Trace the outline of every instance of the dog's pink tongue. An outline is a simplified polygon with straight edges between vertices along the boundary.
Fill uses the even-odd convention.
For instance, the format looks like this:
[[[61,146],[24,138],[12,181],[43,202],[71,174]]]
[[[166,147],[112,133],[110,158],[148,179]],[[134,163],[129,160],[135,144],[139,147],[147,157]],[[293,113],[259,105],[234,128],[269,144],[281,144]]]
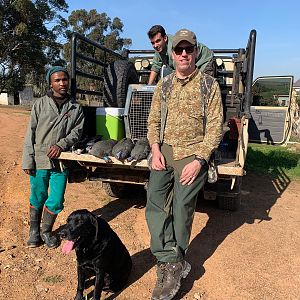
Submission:
[[[68,254],[72,251],[74,243],[73,241],[66,241],[64,245],[63,246],[62,251],[64,254]]]

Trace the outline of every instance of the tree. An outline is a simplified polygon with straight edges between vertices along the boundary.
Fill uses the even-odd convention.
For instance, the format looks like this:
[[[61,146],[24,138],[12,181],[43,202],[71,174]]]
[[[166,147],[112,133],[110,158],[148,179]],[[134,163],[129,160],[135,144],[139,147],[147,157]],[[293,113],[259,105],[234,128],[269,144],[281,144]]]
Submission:
[[[26,0],[0,0],[0,91],[13,92],[19,91],[24,85],[27,75],[32,78],[37,78],[44,73],[46,64],[53,63],[60,60],[61,44],[57,41],[57,37],[61,36],[63,33],[62,29],[66,27],[66,22],[59,12],[67,11],[68,6],[64,0],[36,0],[32,1]]]
[[[121,38],[120,35],[123,31],[123,24],[118,17],[113,18],[113,20],[104,13],[98,13],[96,9],[88,11],[83,9],[72,11],[68,19],[68,29],[66,33],[68,41],[64,46],[64,59],[70,63],[71,49],[71,44],[70,42],[72,33],[76,32],[103,46],[120,53],[126,45],[126,47],[130,46],[132,42],[131,39],[125,38]],[[101,50],[83,42],[79,42],[77,48],[80,53],[92,58],[102,61],[105,53]],[[103,72],[103,68],[94,64],[90,64],[87,62],[77,61],[77,68],[88,73],[101,75]],[[99,90],[101,83],[95,81],[91,79],[79,78],[76,83],[83,88],[89,89],[92,85],[94,90]],[[107,55],[108,60],[111,59]]]
[[[70,40],[72,32],[77,32],[94,41],[114,51],[121,51],[124,46],[130,46],[132,42],[131,39],[123,38],[120,37],[120,33],[123,32],[123,24],[119,18],[115,17],[112,22],[106,13],[99,13],[94,9],[90,10],[89,12],[84,9],[77,10],[72,11],[68,19],[68,29],[66,34],[69,40]],[[64,55],[66,60],[70,61],[70,42],[66,42],[64,49]],[[81,49],[92,56],[95,56],[96,53],[90,48],[85,48],[82,44]]]

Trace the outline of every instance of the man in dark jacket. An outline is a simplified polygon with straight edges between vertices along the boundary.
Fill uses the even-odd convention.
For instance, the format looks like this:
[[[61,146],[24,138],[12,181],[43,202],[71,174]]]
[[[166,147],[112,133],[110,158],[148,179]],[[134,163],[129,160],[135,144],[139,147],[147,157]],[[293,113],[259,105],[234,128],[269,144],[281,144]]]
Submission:
[[[51,232],[58,213],[63,210],[64,196],[67,181],[68,169],[61,170],[57,159],[62,151],[69,149],[73,144],[79,140],[82,134],[84,121],[84,117],[81,106],[68,94],[69,82],[69,74],[62,66],[54,66],[49,69],[46,76],[50,89],[45,96],[37,100],[32,107],[31,115],[24,143],[22,167],[25,173],[30,176],[30,185],[31,189],[30,200],[30,226],[29,239],[27,243],[28,247],[36,247],[40,245],[44,242],[49,248],[54,248],[58,246],[58,238]],[[42,218],[42,227],[40,233],[40,226]]]

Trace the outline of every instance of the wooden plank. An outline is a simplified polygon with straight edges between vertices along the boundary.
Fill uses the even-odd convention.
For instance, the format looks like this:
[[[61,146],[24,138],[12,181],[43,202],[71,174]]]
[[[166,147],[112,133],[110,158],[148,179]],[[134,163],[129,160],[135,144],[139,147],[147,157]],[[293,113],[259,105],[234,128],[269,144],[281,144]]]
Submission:
[[[224,165],[220,165],[218,166],[217,167],[217,171],[219,175],[226,175],[239,176],[243,176],[244,174],[245,173],[243,168],[238,166],[230,166]]]
[[[89,154],[80,154],[80,155],[70,152],[62,152],[58,159],[62,161],[65,160],[71,160],[86,163],[92,164],[94,163],[98,165],[100,164],[113,166],[114,165],[125,167],[133,168],[137,168],[148,169],[147,159],[145,159],[139,162],[122,162],[113,157],[110,157],[112,161],[111,163],[107,163],[102,159],[101,159]],[[223,175],[243,176],[244,172],[243,168],[239,166],[235,166],[235,161],[224,161],[216,165],[218,174]]]
[[[64,160],[70,160],[82,162],[93,163],[109,165],[117,165],[126,166],[134,168],[148,168],[147,164],[147,160],[143,160],[139,162],[134,161],[132,162],[128,162],[126,161],[122,162],[113,157],[109,158],[113,161],[110,163],[104,162],[106,161],[102,159],[89,154],[77,154],[70,152],[62,152],[59,157],[58,159],[63,161]]]

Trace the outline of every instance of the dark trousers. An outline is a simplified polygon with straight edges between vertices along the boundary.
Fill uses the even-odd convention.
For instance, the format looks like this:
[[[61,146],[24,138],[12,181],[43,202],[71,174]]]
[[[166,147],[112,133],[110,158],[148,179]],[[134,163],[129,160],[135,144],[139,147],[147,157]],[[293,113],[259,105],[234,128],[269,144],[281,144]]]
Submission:
[[[167,162],[167,169],[162,171],[151,170],[147,195],[146,218],[151,237],[151,251],[156,257],[158,261],[165,262],[177,262],[182,260],[187,250],[189,242],[197,199],[198,194],[206,181],[207,177],[207,167],[202,167],[200,172],[194,182],[190,185],[182,185],[179,181],[182,169],[185,165],[194,160],[194,155],[178,161],[173,161],[172,148],[165,144],[162,147],[162,152]]]

